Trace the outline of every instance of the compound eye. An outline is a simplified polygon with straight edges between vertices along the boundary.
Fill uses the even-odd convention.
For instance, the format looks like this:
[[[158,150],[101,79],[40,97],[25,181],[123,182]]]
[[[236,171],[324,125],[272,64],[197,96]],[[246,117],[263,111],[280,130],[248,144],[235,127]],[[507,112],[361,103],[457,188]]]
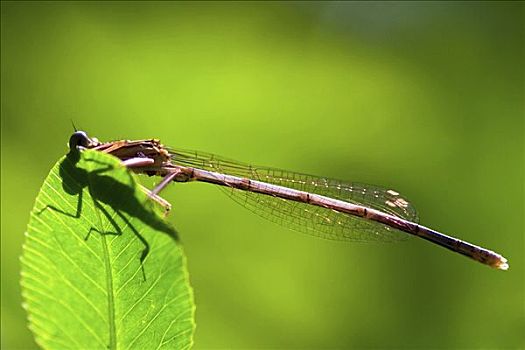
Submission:
[[[91,139],[88,136],[84,131],[75,131],[71,136],[69,140],[69,146],[71,150],[75,149],[78,147],[89,148],[92,143]]]

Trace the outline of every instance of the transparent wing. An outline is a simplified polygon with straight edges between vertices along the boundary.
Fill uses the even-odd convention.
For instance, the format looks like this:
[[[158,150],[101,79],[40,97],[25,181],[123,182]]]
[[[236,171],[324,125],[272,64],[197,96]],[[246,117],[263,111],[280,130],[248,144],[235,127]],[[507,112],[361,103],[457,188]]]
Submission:
[[[211,154],[200,152],[170,149],[173,163],[180,165],[256,180],[325,196],[374,209],[414,222],[418,221],[417,213],[414,207],[396,191],[366,184],[349,182],[303,174],[273,168],[252,166]],[[225,187],[221,187],[226,194],[239,203],[255,213],[269,220],[298,231],[327,239],[351,241],[396,241],[406,239],[409,235],[382,224],[329,209],[262,194]]]

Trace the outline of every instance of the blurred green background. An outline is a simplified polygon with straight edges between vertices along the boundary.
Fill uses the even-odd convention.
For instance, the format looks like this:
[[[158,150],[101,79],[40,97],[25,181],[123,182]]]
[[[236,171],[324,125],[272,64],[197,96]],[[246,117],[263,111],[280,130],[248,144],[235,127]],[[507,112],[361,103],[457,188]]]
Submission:
[[[19,281],[19,259],[29,212],[42,181],[55,161],[67,151],[66,143],[72,131],[71,121],[101,140],[156,137],[173,146],[207,151],[253,163],[392,187],[405,194],[418,208],[422,224],[498,251],[509,259],[510,271],[496,271],[418,239],[396,244],[355,244],[327,241],[289,231],[248,212],[208,184],[174,184],[163,194],[175,207],[170,215],[183,240],[197,304],[195,348],[525,348],[524,189],[524,79],[524,2],[418,3],[278,3],[210,3],[132,2],[36,3],[2,2],[1,7],[1,325],[2,349],[35,348],[21,305]]]

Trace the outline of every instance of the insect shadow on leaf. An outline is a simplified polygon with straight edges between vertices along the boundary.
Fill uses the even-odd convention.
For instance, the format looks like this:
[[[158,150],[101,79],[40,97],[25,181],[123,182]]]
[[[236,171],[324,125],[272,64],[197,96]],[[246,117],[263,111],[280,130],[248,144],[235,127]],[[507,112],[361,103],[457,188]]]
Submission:
[[[155,230],[165,233],[175,241],[179,240],[177,232],[154,212],[153,208],[138,200],[135,195],[136,183],[132,180],[132,175],[126,172],[130,180],[126,183],[118,182],[114,177],[103,174],[115,168],[88,156],[84,156],[84,162],[93,162],[105,165],[105,168],[88,171],[78,166],[80,159],[80,150],[72,149],[60,164],[59,173],[64,191],[73,196],[77,195],[76,213],[70,213],[60,208],[51,205],[47,205],[37,212],[37,216],[49,209],[73,218],[80,219],[82,215],[83,189],[87,188],[95,206],[105,217],[112,226],[113,231],[100,230],[95,227],[91,227],[83,240],[88,240],[92,230],[102,235],[115,235],[119,236],[123,233],[121,228],[112,216],[101,203],[110,206],[125,224],[134,234],[144,247],[140,256],[140,263],[144,281],[146,278],[143,263],[150,250],[150,245],[132,224],[126,215],[138,219]]]

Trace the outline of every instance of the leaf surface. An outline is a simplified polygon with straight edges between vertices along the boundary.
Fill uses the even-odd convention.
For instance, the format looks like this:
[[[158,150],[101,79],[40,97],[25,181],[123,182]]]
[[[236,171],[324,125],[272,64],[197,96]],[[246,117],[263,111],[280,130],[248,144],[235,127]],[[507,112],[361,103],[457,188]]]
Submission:
[[[22,258],[22,291],[29,317],[29,324],[38,344],[47,349],[62,348],[158,349],[163,348],[191,348],[194,329],[194,303],[184,256],[175,230],[163,217],[163,210],[142,191],[135,178],[116,158],[99,152],[86,150],[82,152],[72,152],[58,162],[45,180],[30,216]]]

